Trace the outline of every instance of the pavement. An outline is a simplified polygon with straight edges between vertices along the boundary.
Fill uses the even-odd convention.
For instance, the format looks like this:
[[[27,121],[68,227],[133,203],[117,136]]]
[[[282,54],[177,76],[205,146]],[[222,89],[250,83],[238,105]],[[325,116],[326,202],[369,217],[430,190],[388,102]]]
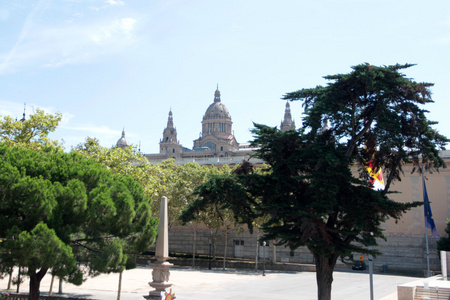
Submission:
[[[224,270],[220,269],[195,269],[184,267],[171,267],[170,272],[170,280],[173,284],[172,290],[177,300],[236,299],[291,299],[308,300],[317,299],[317,286],[314,272],[283,272],[267,271],[263,277],[261,271],[229,269]],[[332,289],[332,300],[338,300],[342,299],[353,300],[370,299],[369,274],[365,271],[335,271]],[[112,273],[90,278],[79,287],[68,283],[63,283],[63,293],[68,296],[102,300],[117,299],[119,274]],[[139,266],[135,269],[124,271],[122,279],[122,289],[120,300],[144,300],[143,296],[148,294],[152,289],[148,284],[152,279],[152,270],[150,266]],[[415,281],[422,282],[426,279],[421,278],[383,274],[374,274],[373,278],[374,286],[374,299],[397,300],[397,286]],[[41,284],[41,293],[46,295],[49,290],[51,277],[46,275]],[[0,290],[7,288],[7,278],[2,278],[0,282]],[[20,290],[24,292],[28,291],[28,281],[21,284]],[[58,284],[55,280],[53,288],[54,292],[58,290]]]

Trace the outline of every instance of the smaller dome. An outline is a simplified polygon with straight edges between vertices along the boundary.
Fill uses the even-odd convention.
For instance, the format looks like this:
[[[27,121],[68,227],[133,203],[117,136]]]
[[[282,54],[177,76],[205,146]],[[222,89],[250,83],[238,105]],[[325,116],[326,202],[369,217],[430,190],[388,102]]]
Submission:
[[[117,141],[116,146],[117,148],[121,148],[123,149],[129,146],[128,142],[125,137],[125,133],[123,129],[122,133],[122,137]]]

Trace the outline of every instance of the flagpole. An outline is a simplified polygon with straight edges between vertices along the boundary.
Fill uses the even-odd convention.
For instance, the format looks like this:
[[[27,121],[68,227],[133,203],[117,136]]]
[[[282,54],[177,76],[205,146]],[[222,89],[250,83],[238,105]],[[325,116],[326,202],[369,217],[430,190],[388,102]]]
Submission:
[[[374,300],[373,283],[373,257],[370,253],[368,256],[369,262],[369,274],[370,292],[370,300]],[[368,249],[371,250],[372,250],[372,246],[369,246]],[[373,232],[371,232],[370,233],[373,237]]]
[[[425,230],[426,246],[426,250],[427,266],[427,277],[430,277],[430,268],[429,257],[429,253],[428,238],[427,229],[425,226]]]
[[[429,254],[429,249],[428,236],[427,231],[426,220],[424,220],[425,230],[426,248],[427,269],[427,277],[430,277],[430,271]],[[424,175],[423,162],[422,160],[422,182],[423,194],[422,192],[423,197],[423,201],[425,201],[424,195],[425,195],[424,191],[425,187]],[[424,217],[425,219],[425,216]]]

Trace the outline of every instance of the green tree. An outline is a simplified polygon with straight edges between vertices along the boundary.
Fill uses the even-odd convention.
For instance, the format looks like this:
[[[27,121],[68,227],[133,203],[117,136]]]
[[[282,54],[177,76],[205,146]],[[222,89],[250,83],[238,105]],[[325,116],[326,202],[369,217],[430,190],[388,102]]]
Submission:
[[[128,147],[124,149],[114,147],[108,148],[100,146],[98,139],[87,138],[85,142],[76,146],[72,151],[94,159],[100,163],[106,166],[113,172],[120,174],[126,174],[135,178],[144,186],[144,190],[155,199],[159,199],[163,196],[168,197],[169,219],[169,226],[180,224],[178,220],[182,210],[197,197],[193,194],[195,187],[207,181],[211,175],[215,174],[228,173],[232,171],[228,166],[221,168],[212,167],[195,163],[189,163],[182,165],[176,165],[174,159],[168,159],[158,164],[153,165],[148,162],[146,158],[133,147]],[[197,224],[204,222],[208,226],[211,239],[215,247],[214,241],[220,233],[220,220],[213,215],[204,213],[197,221],[194,221],[188,224],[194,232],[193,264],[195,262]],[[152,202],[152,211],[155,217],[159,214],[159,202]]]
[[[450,251],[450,218],[447,218],[446,221],[446,225],[445,232],[447,233],[447,237],[440,237],[438,241],[437,242],[437,250],[440,251]]]
[[[233,211],[228,205],[221,205],[224,203],[232,204],[237,202],[232,199],[241,199],[242,195],[235,195],[232,187],[234,183],[230,173],[227,174],[216,174],[207,182],[197,187],[194,193],[196,197],[194,201],[184,210],[180,216],[180,220],[185,224],[194,220],[203,223],[208,229],[210,237],[210,241],[212,248],[212,255],[215,259],[216,247],[216,240],[221,234],[222,229],[229,231],[230,223],[234,218]],[[235,191],[240,192],[240,190]]]
[[[251,229],[253,219],[265,215],[269,218],[262,226],[265,240],[276,240],[278,245],[286,245],[292,250],[305,245],[312,253],[315,259],[319,300],[330,300],[333,272],[337,259],[351,259],[352,253],[378,255],[378,251],[368,248],[376,244],[376,238],[385,238],[381,225],[388,217],[397,219],[410,208],[424,203],[396,203],[387,197],[391,182],[401,179],[402,165],[412,163],[420,172],[422,162],[426,170],[440,167],[444,164],[438,153],[449,140],[431,127],[437,123],[428,120],[421,105],[432,102],[429,89],[433,85],[428,83],[417,83],[399,72],[412,65],[401,65],[377,67],[365,64],[353,67],[351,73],[326,76],[330,84],[285,94],[284,98],[291,101],[302,100],[305,111],[302,128],[297,131],[282,132],[274,128],[256,124],[253,131],[255,138],[251,145],[260,147],[255,154],[269,165],[271,172],[264,175],[250,174],[221,178],[226,185],[216,183],[214,189],[219,186],[222,193],[231,194],[226,198],[220,197],[215,200],[204,193],[202,201],[190,207],[185,221],[195,212],[203,209],[207,201],[215,201],[220,207],[231,208],[240,222],[246,222]],[[368,188],[366,167],[369,160],[373,160],[378,168],[382,168],[386,179],[384,190],[378,191]],[[371,146],[378,145],[375,152]]]
[[[139,182],[129,176],[115,174],[93,160],[76,153],[63,153],[61,149],[43,147],[37,151],[20,147],[0,145],[0,200],[0,235],[6,239],[0,244],[0,260],[4,258],[25,270],[30,279],[30,299],[38,299],[40,282],[50,268],[58,277],[67,276],[70,282],[81,283],[83,275],[82,270],[77,262],[82,263],[90,275],[120,270],[126,259],[124,247],[131,247],[135,253],[145,250],[154,242],[157,226],[157,220],[151,217],[150,201]]]
[[[146,158],[134,147],[128,147],[124,149],[114,147],[108,148],[100,146],[98,139],[88,137],[85,142],[78,145],[72,149],[72,152],[76,152],[93,159],[107,167],[114,173],[131,176],[139,181],[142,185],[146,194],[155,199],[159,199],[163,196],[167,197],[169,201],[169,226],[172,226],[178,219],[180,212],[190,201],[191,195],[194,187],[206,181],[210,172],[208,166],[201,166],[196,163],[190,163],[183,165],[179,165],[175,164],[173,159],[166,160],[159,164],[150,164]],[[159,201],[152,202],[152,212],[156,218],[159,214]]]
[[[87,137],[84,143],[81,143],[71,149],[71,152],[79,153],[87,157],[95,160],[99,163],[105,166],[114,173],[133,177],[140,182],[146,194],[150,197],[157,199],[158,194],[155,189],[158,185],[157,174],[161,172],[157,166],[152,166],[144,156],[134,147],[119,148],[115,147],[108,148],[100,146],[99,139]],[[152,212],[157,216],[156,211]],[[156,208],[159,205],[155,205]]]
[[[9,145],[19,145],[37,149],[42,147],[51,145],[61,147],[60,143],[48,138],[49,133],[54,132],[62,118],[62,114],[58,113],[54,115],[50,114],[46,114],[43,110],[37,109],[35,113],[31,114],[28,119],[22,120],[14,120],[9,116],[0,117],[0,142]]]

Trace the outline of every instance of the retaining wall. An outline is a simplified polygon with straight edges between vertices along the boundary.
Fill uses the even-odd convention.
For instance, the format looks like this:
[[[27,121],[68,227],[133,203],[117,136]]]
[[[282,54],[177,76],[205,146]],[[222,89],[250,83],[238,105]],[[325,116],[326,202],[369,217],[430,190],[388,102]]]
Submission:
[[[388,236],[388,241],[378,240],[378,246],[373,248],[379,250],[383,254],[374,258],[374,267],[376,271],[382,271],[392,273],[413,273],[419,275],[424,275],[427,269],[425,237]],[[266,257],[266,261],[274,262],[304,264],[314,264],[314,260],[313,256],[305,246],[295,250],[292,254],[289,248],[282,246],[275,246],[269,242],[264,251]],[[226,253],[226,257],[236,257],[235,253],[240,252],[239,258],[255,260],[257,251],[257,235],[248,232],[237,234],[232,232],[228,234],[228,239]],[[184,227],[178,227],[169,230],[169,251],[173,253],[178,253],[193,254],[194,234],[190,228]],[[209,255],[209,232],[205,231],[198,231],[196,235],[196,255]],[[440,263],[438,253],[436,249],[436,240],[433,238],[429,238],[429,252],[430,270],[436,273],[440,273]],[[211,246],[212,253],[214,253],[214,245],[216,256],[224,256],[225,240],[223,233]],[[346,267],[350,268],[352,266],[338,262],[337,267]],[[261,247],[259,250],[259,261],[263,256],[263,251]],[[358,262],[360,254],[354,253],[354,260]],[[364,261],[368,263],[368,257],[364,255]],[[235,241],[239,241],[237,246]]]

